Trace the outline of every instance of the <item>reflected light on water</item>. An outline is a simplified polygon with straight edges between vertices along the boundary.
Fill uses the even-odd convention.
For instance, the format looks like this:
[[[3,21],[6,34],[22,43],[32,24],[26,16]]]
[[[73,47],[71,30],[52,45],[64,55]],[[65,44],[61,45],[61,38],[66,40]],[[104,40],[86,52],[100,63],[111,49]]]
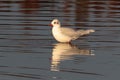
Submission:
[[[0,0],[0,80],[31,80],[35,79],[44,80],[54,80],[52,79],[61,80],[72,80],[73,78],[76,80],[110,80],[119,79],[120,69],[120,65],[119,67],[120,61],[120,23],[120,1],[118,0],[62,0]],[[61,22],[63,27],[69,27],[77,29],[91,29],[91,28],[96,30],[96,32],[87,37],[83,37],[75,41],[74,44],[77,44],[77,46],[70,44],[63,44],[59,43],[51,45],[56,42],[53,38],[51,33],[51,29],[48,25],[53,18],[58,18]],[[98,76],[95,74],[101,74],[105,77]],[[92,49],[96,50],[94,53]],[[95,54],[92,58],[91,56]],[[23,68],[19,67],[23,66]],[[50,60],[51,57],[51,62]]]
[[[51,71],[59,71],[59,65],[61,61],[69,60],[73,59],[75,55],[80,56],[82,55],[87,56],[91,56],[95,55],[93,52],[93,50],[87,49],[83,48],[85,49],[81,49],[76,46],[72,44],[64,43],[59,43],[55,44],[55,45],[52,52],[51,68]]]

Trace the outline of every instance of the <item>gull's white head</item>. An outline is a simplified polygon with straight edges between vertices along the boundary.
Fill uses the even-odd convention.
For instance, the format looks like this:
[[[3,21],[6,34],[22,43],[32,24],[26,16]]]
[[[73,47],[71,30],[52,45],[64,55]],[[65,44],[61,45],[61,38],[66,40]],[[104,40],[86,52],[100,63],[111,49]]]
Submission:
[[[56,27],[60,27],[60,21],[57,19],[53,19],[51,23],[51,26]]]

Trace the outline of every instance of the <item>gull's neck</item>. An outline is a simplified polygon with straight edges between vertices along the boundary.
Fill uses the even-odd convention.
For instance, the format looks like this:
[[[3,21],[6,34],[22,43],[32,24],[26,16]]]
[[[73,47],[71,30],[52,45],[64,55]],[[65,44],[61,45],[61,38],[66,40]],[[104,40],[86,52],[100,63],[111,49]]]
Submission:
[[[61,28],[61,25],[59,24],[55,25],[53,25],[54,29],[56,27],[57,28]]]

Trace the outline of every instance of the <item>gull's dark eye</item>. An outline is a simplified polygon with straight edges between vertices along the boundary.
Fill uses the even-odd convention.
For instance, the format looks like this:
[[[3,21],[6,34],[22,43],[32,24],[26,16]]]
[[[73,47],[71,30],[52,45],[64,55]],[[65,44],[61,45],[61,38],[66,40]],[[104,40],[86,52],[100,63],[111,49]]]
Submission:
[[[56,24],[56,22],[53,23]]]

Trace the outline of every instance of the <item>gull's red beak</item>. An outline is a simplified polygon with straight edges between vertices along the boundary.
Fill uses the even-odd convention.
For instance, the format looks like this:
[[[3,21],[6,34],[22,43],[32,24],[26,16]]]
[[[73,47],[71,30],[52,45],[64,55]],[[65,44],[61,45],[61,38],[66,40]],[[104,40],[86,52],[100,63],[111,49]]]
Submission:
[[[50,23],[49,26],[53,27],[52,23],[51,25]]]

